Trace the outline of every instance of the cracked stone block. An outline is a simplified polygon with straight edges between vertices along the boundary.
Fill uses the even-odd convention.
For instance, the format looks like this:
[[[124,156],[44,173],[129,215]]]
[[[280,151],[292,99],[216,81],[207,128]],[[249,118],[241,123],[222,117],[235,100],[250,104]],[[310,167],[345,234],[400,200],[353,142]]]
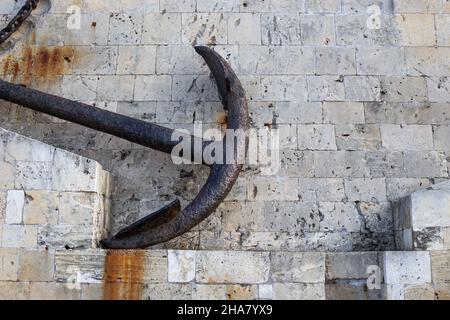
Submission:
[[[260,252],[227,252],[197,251],[196,268],[196,280],[200,283],[216,283],[255,284],[267,282],[269,277],[270,263],[270,258],[268,253]]]
[[[381,202],[386,201],[386,188],[384,179],[345,179],[345,188],[347,197],[349,201],[364,201]]]
[[[450,48],[444,47],[413,47],[409,48],[405,48],[406,61],[407,67],[407,74],[415,76],[444,77],[449,76],[447,71],[450,67]]]
[[[389,252],[384,252],[383,258],[384,266],[384,279],[386,284],[397,285],[402,284],[422,284],[431,283],[431,261],[429,252],[417,251],[399,251],[397,252],[391,251]]]
[[[116,64],[118,53],[118,47],[114,46],[78,46],[74,54],[73,69],[73,74],[91,75],[95,75],[99,74],[104,75],[110,75],[115,74],[117,65]]]
[[[95,100],[97,96],[97,91],[96,93],[98,82],[98,77],[88,76],[76,76],[66,75],[63,77],[62,88],[63,97],[69,99],[80,101],[88,101]]]

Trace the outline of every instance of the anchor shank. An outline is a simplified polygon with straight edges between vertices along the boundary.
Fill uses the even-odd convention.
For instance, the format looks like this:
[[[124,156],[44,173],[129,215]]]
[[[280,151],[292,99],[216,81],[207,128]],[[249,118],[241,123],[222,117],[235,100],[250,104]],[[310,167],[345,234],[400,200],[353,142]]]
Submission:
[[[1,80],[0,81],[0,99],[8,101],[30,109],[50,115],[63,120],[71,122],[124,139],[128,141],[166,153],[171,154],[173,148],[180,142],[181,138],[176,141],[172,141],[172,135],[175,130],[158,125],[105,110],[79,102],[52,95]],[[195,151],[194,145],[202,145],[204,149],[211,142],[207,141],[203,141],[199,138],[186,134],[184,135],[176,133],[184,138],[191,139],[192,151],[190,155],[180,155],[184,158],[193,160]]]

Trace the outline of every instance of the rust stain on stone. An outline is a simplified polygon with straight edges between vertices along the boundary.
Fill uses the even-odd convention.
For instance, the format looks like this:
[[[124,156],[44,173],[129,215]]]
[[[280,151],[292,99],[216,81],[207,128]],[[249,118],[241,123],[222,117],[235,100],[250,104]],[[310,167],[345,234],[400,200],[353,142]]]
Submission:
[[[74,54],[74,49],[70,47],[56,46],[52,47],[36,46],[27,46],[17,55],[9,55],[0,62],[3,77],[8,79],[8,76],[12,77],[12,81],[18,83],[28,85],[34,79],[41,79],[49,82],[56,80],[59,76],[69,72]]]
[[[143,277],[145,268],[145,251],[141,250],[110,250],[107,254],[105,264],[105,272],[104,295],[104,300],[140,300],[144,281]]]

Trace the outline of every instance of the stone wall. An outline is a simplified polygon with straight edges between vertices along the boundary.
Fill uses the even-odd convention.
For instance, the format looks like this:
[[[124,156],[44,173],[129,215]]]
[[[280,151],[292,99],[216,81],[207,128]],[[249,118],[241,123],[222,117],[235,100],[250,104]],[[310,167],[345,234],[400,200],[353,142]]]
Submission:
[[[450,6],[446,0],[409,1],[403,0],[368,1],[364,0],[282,0],[278,1],[242,0],[168,0],[128,1],[42,0],[28,27],[15,36],[13,47],[0,53],[2,78],[128,115],[173,127],[192,128],[193,121],[202,121],[205,128],[222,128],[224,115],[207,68],[192,48],[192,44],[209,44],[228,59],[242,81],[248,95],[253,128],[279,128],[281,139],[281,168],[275,176],[260,175],[258,167],[247,167],[233,193],[208,221],[184,236],[161,247],[176,249],[325,251],[386,250],[395,248],[391,201],[448,177],[449,85],[450,52],[448,35]],[[2,126],[96,160],[112,173],[115,187],[112,193],[114,231],[178,197],[185,203],[193,198],[206,177],[206,169],[199,166],[174,166],[168,156],[102,134],[2,103],[0,107]],[[71,2],[81,8],[81,30],[68,30],[66,9]],[[0,13],[9,14],[14,11],[13,0],[2,2]],[[373,3],[381,8],[380,25],[369,8]]]

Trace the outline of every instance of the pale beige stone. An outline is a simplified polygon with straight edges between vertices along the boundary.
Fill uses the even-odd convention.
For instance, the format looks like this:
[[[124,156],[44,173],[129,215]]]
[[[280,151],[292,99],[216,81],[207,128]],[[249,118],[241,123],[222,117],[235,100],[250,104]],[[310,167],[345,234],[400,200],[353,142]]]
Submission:
[[[325,300],[325,284],[313,284],[291,283],[273,283],[273,299],[276,300]]]
[[[434,288],[430,285],[421,285],[419,286],[409,286],[405,288],[405,297],[404,295],[405,300],[434,300],[435,298],[435,292]]]
[[[226,297],[227,287],[226,285],[218,285],[200,284],[196,284],[193,289],[192,296],[193,300],[225,300]]]
[[[323,283],[325,280],[325,255],[322,253],[276,253],[275,252],[271,254],[271,261],[272,265],[271,272],[271,277],[274,282],[290,282],[313,283]]]
[[[434,22],[434,16],[431,14],[403,14],[399,15],[396,15],[395,19],[401,35],[401,44],[407,46],[432,46],[436,44],[436,38]]]
[[[446,251],[432,251],[431,254],[431,261],[432,277],[433,283],[450,283],[450,252]]]

